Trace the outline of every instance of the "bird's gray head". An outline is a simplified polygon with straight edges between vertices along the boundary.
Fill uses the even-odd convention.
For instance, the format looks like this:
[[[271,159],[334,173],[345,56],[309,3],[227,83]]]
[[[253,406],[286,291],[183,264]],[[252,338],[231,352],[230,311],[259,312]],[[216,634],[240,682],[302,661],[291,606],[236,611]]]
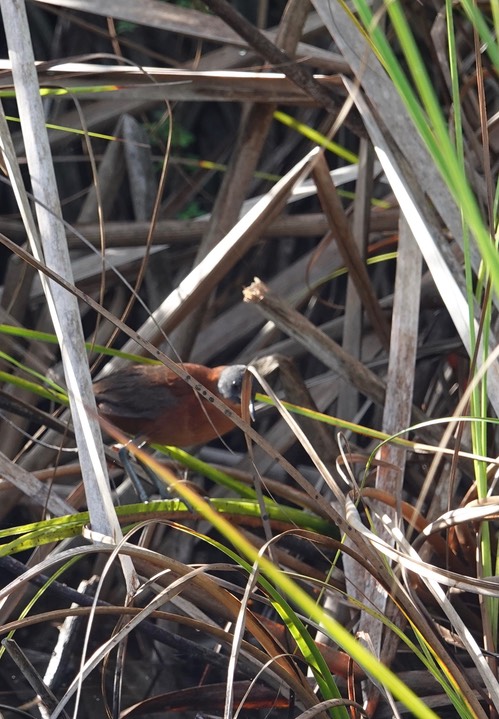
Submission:
[[[235,403],[241,403],[241,397],[242,385],[244,374],[246,370],[246,365],[231,365],[224,368],[221,373],[218,382],[218,390],[222,398]]]

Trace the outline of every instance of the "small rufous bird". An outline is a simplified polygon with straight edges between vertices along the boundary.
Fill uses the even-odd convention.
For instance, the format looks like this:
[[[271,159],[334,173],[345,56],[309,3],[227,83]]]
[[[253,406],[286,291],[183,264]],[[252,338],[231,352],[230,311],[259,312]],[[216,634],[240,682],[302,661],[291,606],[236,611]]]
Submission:
[[[94,382],[94,391],[98,411],[101,416],[129,435],[141,437],[149,442],[182,447],[205,443],[228,432],[235,426],[232,420],[193,389],[180,377],[164,365],[150,365],[132,364]],[[241,393],[243,376],[246,369],[246,365],[230,365],[211,368],[196,364],[185,363],[181,366],[193,378],[221,400],[237,415],[241,416]]]

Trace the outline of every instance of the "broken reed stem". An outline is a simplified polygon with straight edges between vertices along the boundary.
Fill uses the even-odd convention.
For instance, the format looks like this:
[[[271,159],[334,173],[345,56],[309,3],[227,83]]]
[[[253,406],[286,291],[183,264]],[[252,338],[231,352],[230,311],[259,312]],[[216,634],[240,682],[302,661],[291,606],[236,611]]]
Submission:
[[[245,302],[255,304],[263,315],[280,329],[305,347],[325,365],[343,377],[359,391],[377,404],[383,406],[385,399],[385,387],[384,382],[357,360],[341,348],[335,341],[331,339],[293,308],[271,292],[261,280],[255,278],[254,282],[248,287],[243,290],[243,298]]]

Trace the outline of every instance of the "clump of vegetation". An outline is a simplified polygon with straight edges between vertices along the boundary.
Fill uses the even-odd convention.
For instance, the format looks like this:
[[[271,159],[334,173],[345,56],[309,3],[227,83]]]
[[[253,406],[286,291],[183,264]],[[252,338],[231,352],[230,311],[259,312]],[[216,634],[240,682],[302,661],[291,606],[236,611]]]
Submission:
[[[6,40],[0,137],[6,180],[2,183],[0,371],[1,615],[0,687],[5,716],[109,716],[201,715],[297,717],[495,717],[499,712],[497,550],[498,286],[497,88],[499,11],[494,3],[381,4],[375,11],[365,0],[321,0],[250,4],[211,0],[201,3],[154,3],[114,9],[93,4],[84,15],[62,3],[2,9]],[[208,394],[184,364],[248,366],[231,432],[200,447],[142,445],[163,390],[132,391],[126,411],[143,418],[144,429],[133,439],[98,415],[90,380],[132,362],[163,362],[200,401],[175,404],[167,421],[180,424],[185,407],[226,412],[215,383]]]

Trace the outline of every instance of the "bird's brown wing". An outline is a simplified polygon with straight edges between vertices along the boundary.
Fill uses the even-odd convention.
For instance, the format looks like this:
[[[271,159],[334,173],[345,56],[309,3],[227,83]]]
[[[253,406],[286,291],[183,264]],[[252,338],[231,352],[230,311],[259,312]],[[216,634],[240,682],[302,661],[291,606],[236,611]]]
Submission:
[[[173,389],[165,367],[159,366],[138,365],[129,367],[125,370],[118,371],[94,383],[94,392],[97,404],[98,410],[102,415],[112,417],[132,417],[138,420],[154,420],[161,412],[174,409],[178,404],[184,391],[182,386],[186,387],[188,391],[193,392],[185,383],[180,380],[176,381]]]

